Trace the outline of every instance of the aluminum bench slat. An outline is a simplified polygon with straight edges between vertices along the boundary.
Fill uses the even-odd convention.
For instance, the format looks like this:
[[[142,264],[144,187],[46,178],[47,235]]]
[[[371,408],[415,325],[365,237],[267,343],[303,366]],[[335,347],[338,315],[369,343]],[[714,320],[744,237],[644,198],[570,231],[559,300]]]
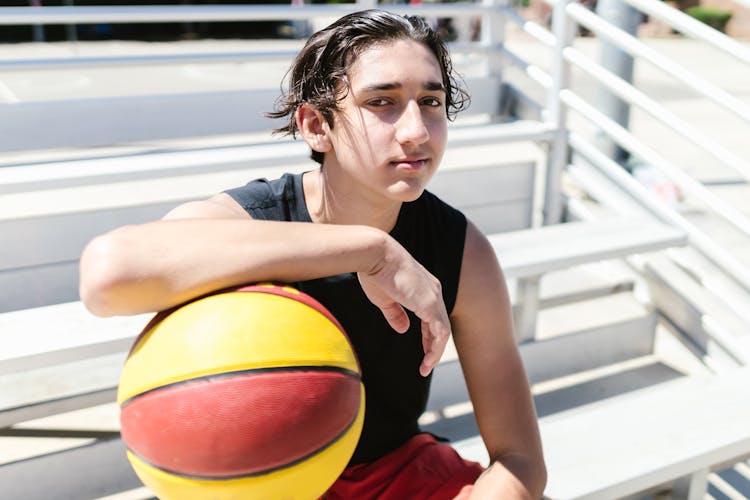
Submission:
[[[489,239],[503,267],[506,277],[511,278],[534,276],[588,262],[593,262],[653,251],[671,247],[684,245],[687,241],[684,232],[653,220],[641,217],[618,218],[596,222],[572,222],[536,229],[531,229],[491,235]]]
[[[602,500],[622,498],[695,474],[700,476],[713,466],[741,459],[750,454],[750,400],[747,396],[747,387],[750,382],[750,367],[715,375],[692,375],[541,418],[540,425],[549,477],[546,495],[553,499],[591,499]],[[463,456],[486,464],[487,455],[478,436],[453,444]]]

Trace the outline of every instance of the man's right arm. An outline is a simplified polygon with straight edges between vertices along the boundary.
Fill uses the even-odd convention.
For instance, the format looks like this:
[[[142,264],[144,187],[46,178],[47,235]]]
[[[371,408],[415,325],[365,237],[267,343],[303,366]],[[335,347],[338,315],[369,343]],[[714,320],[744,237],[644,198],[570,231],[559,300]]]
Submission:
[[[80,293],[82,301],[93,314],[100,316],[126,315],[164,310],[216,290],[262,281],[294,282],[356,271],[369,299],[380,309],[394,330],[402,332],[408,328],[409,321],[403,308],[413,311],[423,322],[423,342],[428,354],[421,372],[428,373],[440,358],[450,333],[450,325],[437,279],[424,269],[398,242],[381,230],[363,225],[337,225],[253,220],[229,195],[221,194],[208,200],[187,203],[176,208],[159,221],[122,227],[95,238],[85,248],[80,261]]]
[[[363,226],[340,226],[253,220],[225,193],[207,200],[192,202],[178,206],[161,220],[144,224],[124,226],[93,239],[84,250],[80,264],[80,293],[82,300],[92,313],[101,316],[124,315],[163,310],[204,294],[228,287],[261,281],[291,282],[347,272],[368,271],[379,261],[387,235],[375,229]]]

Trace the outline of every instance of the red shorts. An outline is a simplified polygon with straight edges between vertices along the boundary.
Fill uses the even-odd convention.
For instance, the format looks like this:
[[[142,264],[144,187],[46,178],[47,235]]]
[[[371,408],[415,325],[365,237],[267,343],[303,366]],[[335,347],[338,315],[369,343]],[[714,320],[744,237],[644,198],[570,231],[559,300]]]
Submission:
[[[322,500],[365,500],[369,499],[390,500],[428,499],[433,500],[467,498],[475,481],[484,470],[480,464],[464,460],[449,444],[438,442],[431,434],[418,434],[397,449],[371,463],[358,464],[347,468],[333,485],[323,496]]]

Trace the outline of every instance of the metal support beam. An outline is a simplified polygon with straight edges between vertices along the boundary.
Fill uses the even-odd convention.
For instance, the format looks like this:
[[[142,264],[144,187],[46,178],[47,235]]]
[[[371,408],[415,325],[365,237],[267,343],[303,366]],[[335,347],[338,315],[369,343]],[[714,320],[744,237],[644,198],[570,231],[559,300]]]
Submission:
[[[673,500],[702,500],[707,492],[708,486],[708,479],[709,469],[703,468],[688,476],[676,480],[673,486],[672,497]]]
[[[544,197],[543,220],[544,225],[556,224],[562,221],[563,215],[563,201],[561,189],[562,174],[568,163],[569,154],[567,127],[567,112],[559,97],[560,93],[569,87],[570,81],[570,66],[562,55],[564,50],[571,44],[575,28],[574,24],[566,14],[566,7],[570,0],[560,0],[555,3],[553,14],[552,26],[556,42],[554,50],[552,74],[553,84],[548,93],[547,102],[548,113],[544,118],[555,131],[554,139],[549,144]]]
[[[536,332],[537,317],[540,304],[540,297],[539,299],[541,275],[518,279],[517,285],[517,298],[519,303],[518,307],[514,311],[515,336],[518,344],[531,341],[535,338]]]
[[[641,17],[641,13],[622,0],[597,0],[596,12],[601,18],[635,37]],[[634,58],[616,45],[606,40],[601,40],[600,62],[601,66],[628,83],[632,83],[633,76]],[[620,98],[605,86],[600,84],[596,101],[599,109],[607,116],[611,118],[617,123],[627,129],[629,124],[630,110],[630,104]],[[595,141],[600,150],[621,165],[625,165],[629,157],[629,152],[622,148],[603,131],[598,131]]]

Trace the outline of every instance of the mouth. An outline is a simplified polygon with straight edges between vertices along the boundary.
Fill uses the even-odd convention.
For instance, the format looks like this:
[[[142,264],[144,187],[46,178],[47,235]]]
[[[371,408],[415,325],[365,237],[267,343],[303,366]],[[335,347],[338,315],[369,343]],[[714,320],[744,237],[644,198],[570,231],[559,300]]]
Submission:
[[[391,165],[398,169],[411,170],[419,170],[424,168],[428,163],[428,158],[420,157],[421,158],[410,157],[395,160],[390,162]]]

